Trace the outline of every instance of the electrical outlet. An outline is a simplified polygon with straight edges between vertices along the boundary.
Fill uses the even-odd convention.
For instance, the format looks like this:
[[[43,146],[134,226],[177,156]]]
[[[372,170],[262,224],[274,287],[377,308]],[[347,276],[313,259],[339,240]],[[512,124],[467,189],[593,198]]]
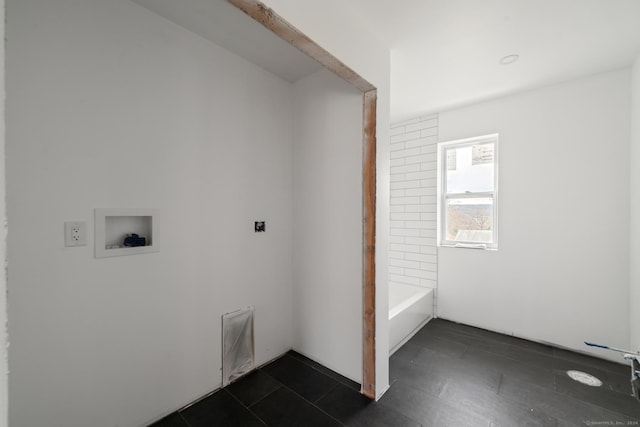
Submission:
[[[87,246],[87,226],[85,221],[73,221],[69,222],[65,222],[65,247],[83,246]]]

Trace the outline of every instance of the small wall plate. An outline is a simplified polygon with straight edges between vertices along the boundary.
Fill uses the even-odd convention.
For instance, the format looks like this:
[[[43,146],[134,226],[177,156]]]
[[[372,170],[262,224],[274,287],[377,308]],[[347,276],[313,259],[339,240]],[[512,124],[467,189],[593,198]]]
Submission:
[[[65,247],[87,246],[87,225],[86,221],[71,221],[69,222],[65,222]]]

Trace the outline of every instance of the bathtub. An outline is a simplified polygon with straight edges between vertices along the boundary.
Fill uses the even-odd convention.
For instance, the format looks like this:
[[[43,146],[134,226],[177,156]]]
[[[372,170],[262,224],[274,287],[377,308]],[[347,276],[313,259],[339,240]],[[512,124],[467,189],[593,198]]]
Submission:
[[[391,355],[406,342],[423,326],[433,317],[433,290],[428,288],[397,283],[390,283],[389,288],[389,355]]]

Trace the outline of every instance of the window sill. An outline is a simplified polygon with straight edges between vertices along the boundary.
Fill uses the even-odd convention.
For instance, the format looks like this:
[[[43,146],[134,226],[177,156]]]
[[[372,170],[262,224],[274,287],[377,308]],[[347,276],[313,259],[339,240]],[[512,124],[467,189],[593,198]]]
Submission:
[[[489,246],[485,244],[460,243],[442,243],[438,246],[443,247],[452,248],[473,249],[478,250],[497,251],[497,247]]]

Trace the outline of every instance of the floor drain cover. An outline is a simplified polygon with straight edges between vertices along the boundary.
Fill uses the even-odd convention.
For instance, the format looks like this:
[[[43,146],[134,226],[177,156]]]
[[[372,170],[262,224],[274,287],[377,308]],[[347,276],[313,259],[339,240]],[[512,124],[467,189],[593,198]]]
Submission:
[[[602,386],[603,382],[594,376],[584,372],[572,370],[567,371],[567,375],[572,379],[583,384],[594,387],[598,387]]]

